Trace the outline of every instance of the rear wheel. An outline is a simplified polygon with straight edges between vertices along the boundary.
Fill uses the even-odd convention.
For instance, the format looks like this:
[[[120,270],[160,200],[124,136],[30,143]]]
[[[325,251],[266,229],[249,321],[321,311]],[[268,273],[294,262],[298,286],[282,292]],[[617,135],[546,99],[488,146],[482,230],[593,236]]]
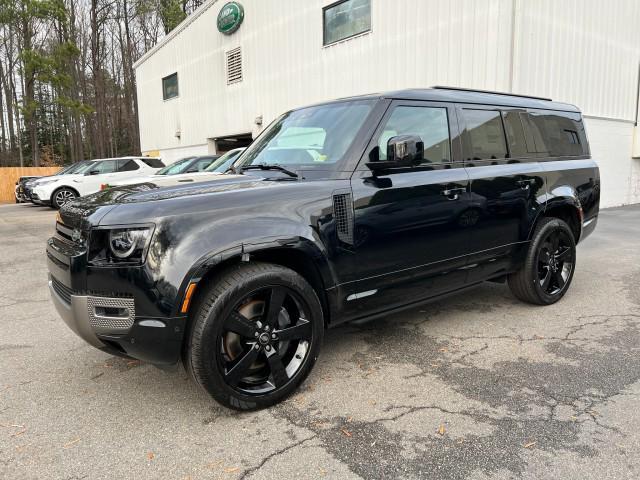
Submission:
[[[55,191],[52,195],[51,204],[55,209],[59,209],[63,206],[68,202],[78,197],[77,193],[69,188],[64,187]]]
[[[575,268],[576,258],[576,249],[574,235],[569,226],[562,220],[555,218],[543,218],[536,228],[523,267],[517,272],[508,277],[509,286],[513,294],[518,298],[529,303],[544,305],[553,304],[562,298],[568,289],[572,280]]]
[[[234,267],[211,281],[209,286],[200,296],[196,308],[185,357],[186,366],[198,383],[202,386],[219,402],[227,407],[239,410],[259,409],[275,404],[291,394],[308,375],[318,356],[324,332],[324,324],[321,305],[315,292],[302,276],[291,270],[277,265],[256,263]]]

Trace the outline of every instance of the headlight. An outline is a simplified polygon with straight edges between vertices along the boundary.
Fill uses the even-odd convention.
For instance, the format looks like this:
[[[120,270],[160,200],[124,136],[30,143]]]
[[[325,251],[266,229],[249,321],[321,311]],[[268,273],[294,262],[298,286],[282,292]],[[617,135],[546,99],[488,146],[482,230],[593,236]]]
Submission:
[[[140,265],[144,262],[153,231],[153,226],[137,226],[126,228],[96,228],[91,231],[89,254],[89,260],[92,265],[105,266],[115,264],[135,264]]]

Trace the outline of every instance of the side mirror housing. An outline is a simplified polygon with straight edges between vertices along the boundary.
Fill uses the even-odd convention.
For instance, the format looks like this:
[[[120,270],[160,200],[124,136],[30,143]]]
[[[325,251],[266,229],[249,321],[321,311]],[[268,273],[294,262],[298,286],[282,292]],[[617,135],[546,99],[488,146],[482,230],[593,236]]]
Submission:
[[[84,175],[96,175],[100,173],[99,170],[91,170]]]
[[[403,135],[390,138],[387,144],[387,161],[373,161],[367,163],[367,167],[374,172],[393,168],[412,167],[421,163],[424,155],[424,143],[420,137],[415,135]]]

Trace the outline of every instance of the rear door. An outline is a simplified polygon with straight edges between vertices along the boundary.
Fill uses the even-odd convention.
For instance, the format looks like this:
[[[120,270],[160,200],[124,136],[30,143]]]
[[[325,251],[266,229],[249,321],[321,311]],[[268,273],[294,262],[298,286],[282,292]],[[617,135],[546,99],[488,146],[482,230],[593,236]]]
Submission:
[[[469,180],[459,156],[460,148],[455,110],[451,104],[410,101],[393,101],[367,148],[365,156],[352,178],[354,229],[352,245],[347,245],[351,255],[348,271],[342,277],[348,279],[341,287],[342,302],[345,306],[345,318],[354,318],[408,304],[462,286],[467,275],[464,269],[469,247]],[[368,160],[386,160],[387,141],[398,135],[417,135],[424,141],[424,155],[421,163],[415,167],[394,169],[374,175],[365,165]]]
[[[527,127],[528,117],[524,109],[471,105],[458,105],[457,111],[462,133],[463,156],[470,181],[470,201],[476,208],[477,217],[470,229],[473,254],[469,259],[469,282],[476,282],[506,272],[511,268],[514,257],[525,250],[530,230],[536,217],[542,211],[546,196],[546,179],[540,166],[530,133]]]

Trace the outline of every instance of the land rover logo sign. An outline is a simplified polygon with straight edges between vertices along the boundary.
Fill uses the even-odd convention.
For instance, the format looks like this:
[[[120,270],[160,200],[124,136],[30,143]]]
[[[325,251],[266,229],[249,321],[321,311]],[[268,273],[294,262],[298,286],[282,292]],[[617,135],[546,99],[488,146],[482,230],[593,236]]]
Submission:
[[[244,10],[241,4],[237,2],[229,2],[222,7],[217,19],[217,26],[219,31],[224,34],[229,35],[238,30],[244,19]]]

